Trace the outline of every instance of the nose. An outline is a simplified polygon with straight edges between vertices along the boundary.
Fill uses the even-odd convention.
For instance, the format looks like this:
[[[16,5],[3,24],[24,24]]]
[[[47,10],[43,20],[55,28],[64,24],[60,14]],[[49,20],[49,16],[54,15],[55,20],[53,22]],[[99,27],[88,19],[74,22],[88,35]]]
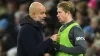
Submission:
[[[46,14],[44,14],[44,17],[46,17]]]
[[[58,13],[57,16],[58,18]]]

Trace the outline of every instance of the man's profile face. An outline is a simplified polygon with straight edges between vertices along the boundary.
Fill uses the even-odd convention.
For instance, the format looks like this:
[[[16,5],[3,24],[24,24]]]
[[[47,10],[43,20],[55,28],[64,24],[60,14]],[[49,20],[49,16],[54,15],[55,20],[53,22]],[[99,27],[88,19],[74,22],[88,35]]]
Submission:
[[[46,16],[45,11],[46,13],[46,10],[44,6],[41,6],[39,12],[38,10],[38,14],[36,14],[36,20],[37,18],[39,22],[40,21],[44,20]]]
[[[60,23],[65,23],[65,21],[67,17],[66,13],[67,15],[67,13],[64,12],[63,8],[59,7],[57,10],[58,13],[57,16]]]

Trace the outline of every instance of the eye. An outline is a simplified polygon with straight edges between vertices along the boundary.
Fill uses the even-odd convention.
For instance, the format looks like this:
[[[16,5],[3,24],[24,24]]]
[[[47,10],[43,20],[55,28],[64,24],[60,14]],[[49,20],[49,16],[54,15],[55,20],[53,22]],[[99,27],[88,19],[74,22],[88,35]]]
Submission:
[[[58,11],[58,13],[63,13],[59,11]]]
[[[45,14],[45,12],[41,12],[40,14],[43,15],[41,14]]]

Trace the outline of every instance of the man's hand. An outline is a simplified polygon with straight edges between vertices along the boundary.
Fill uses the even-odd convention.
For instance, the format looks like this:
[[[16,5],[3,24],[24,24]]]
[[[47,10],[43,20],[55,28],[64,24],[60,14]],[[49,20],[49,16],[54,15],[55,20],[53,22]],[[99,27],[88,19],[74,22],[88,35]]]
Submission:
[[[45,53],[44,56],[52,56],[48,53]]]
[[[56,41],[58,37],[58,34],[55,34],[50,37],[53,41]]]

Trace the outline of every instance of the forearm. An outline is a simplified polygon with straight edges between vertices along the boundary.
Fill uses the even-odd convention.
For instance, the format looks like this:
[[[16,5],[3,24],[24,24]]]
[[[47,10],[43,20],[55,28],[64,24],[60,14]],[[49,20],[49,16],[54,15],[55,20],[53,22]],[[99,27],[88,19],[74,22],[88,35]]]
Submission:
[[[66,47],[62,45],[60,45],[59,51],[62,52],[63,52],[71,54],[83,54],[87,51],[85,51],[86,49],[79,46],[73,47]]]
[[[48,39],[42,43],[39,45],[38,45],[36,49],[37,49],[37,53],[42,53],[48,51],[49,46],[51,45],[53,41],[50,39]]]

